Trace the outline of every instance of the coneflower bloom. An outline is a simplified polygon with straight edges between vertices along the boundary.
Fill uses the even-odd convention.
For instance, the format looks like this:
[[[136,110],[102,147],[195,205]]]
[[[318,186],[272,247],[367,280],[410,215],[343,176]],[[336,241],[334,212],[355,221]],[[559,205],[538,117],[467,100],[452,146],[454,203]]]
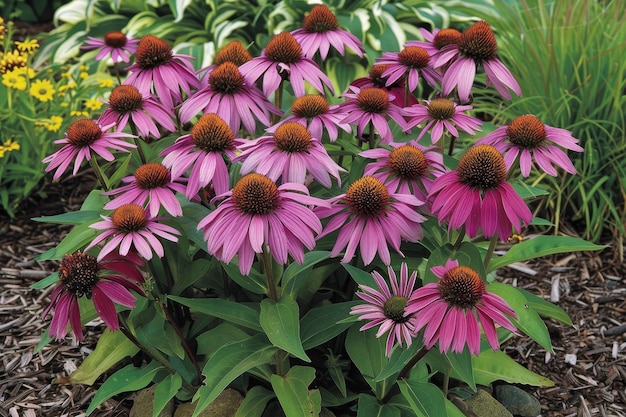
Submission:
[[[364,174],[375,177],[385,184],[390,191],[402,194],[413,194],[420,200],[426,202],[433,180],[443,174],[446,170],[441,152],[439,152],[437,147],[424,147],[416,141],[411,141],[407,143],[389,143],[391,149],[380,147],[364,151],[358,154],[364,158],[378,159],[365,167]]]
[[[345,247],[345,252],[341,262],[350,262],[359,246],[362,260],[365,265],[371,264],[377,252],[384,264],[389,265],[391,261],[388,245],[401,255],[400,247],[402,239],[412,242],[417,242],[423,235],[421,224],[426,218],[417,212],[417,208],[424,203],[412,195],[391,192],[381,181],[371,176],[364,176],[351,184],[344,193],[327,201],[332,204],[330,208],[319,207],[315,211],[320,218],[331,217],[319,238],[340,229],[330,256],[337,257]]]
[[[66,335],[68,323],[77,340],[83,340],[83,336],[78,299],[84,297],[92,300],[97,312],[104,322],[112,331],[120,328],[115,307],[115,303],[131,308],[135,306],[136,299],[129,290],[143,294],[143,290],[139,286],[144,280],[140,270],[144,263],[137,255],[132,252],[123,257],[117,254],[109,254],[98,261],[91,255],[79,251],[64,256],[59,265],[59,283],[52,293],[50,304],[42,314],[44,319],[53,307],[54,312],[49,331],[50,335],[58,340],[63,339]]]
[[[101,249],[98,256],[98,261],[102,260],[105,256],[119,247],[119,254],[125,256],[129,254],[132,248],[145,259],[150,260],[153,255],[153,251],[160,257],[164,257],[164,249],[158,237],[174,242],[179,241],[176,235],[180,235],[179,231],[173,227],[158,222],[161,218],[154,218],[148,214],[144,208],[136,204],[128,204],[115,209],[110,216],[101,216],[104,220],[90,225],[91,228],[103,231],[95,237],[85,250],[89,249],[108,239],[109,239]]]
[[[299,97],[295,99],[290,109],[291,115],[282,120],[276,124],[266,129],[267,132],[273,133],[282,123],[289,122],[298,122],[308,129],[313,137],[322,139],[324,131],[328,132],[329,141],[334,142],[337,138],[339,133],[338,128],[350,133],[352,129],[350,125],[342,122],[346,115],[341,110],[339,105],[329,105],[327,99],[320,95],[311,94]]]
[[[282,183],[292,183],[305,184],[308,172],[318,183],[327,188],[331,187],[331,174],[341,185],[339,171],[345,171],[333,161],[318,138],[313,137],[310,131],[300,123],[294,122],[285,122],[278,127],[271,136],[264,136],[249,141],[238,148],[243,152],[237,157],[236,161],[243,161],[240,172],[244,175],[251,172],[256,172],[266,176],[275,181],[282,179]]]
[[[326,5],[318,4],[313,7],[310,12],[303,20],[303,27],[291,32],[294,38],[298,41],[302,48],[306,57],[313,58],[315,53],[319,52],[321,59],[325,60],[332,45],[342,56],[345,55],[345,47],[349,48],[356,53],[357,56],[363,57],[364,50],[361,42],[355,35],[340,28],[339,23],[336,17],[333,13]]]
[[[476,23],[462,33],[461,37],[456,44],[450,44],[442,49],[438,59],[432,64],[436,67],[447,66],[442,81],[442,91],[444,95],[449,95],[456,86],[459,98],[463,103],[468,101],[475,77],[477,66],[482,66],[485,72],[487,85],[492,84],[501,95],[507,99],[511,98],[509,89],[519,96],[521,95],[521,88],[509,70],[499,59],[497,55],[497,44],[493,33],[488,23],[481,21]]]
[[[448,45],[457,44],[461,37],[461,32],[455,29],[451,28],[440,29],[436,28],[431,32],[424,28],[418,28],[419,31],[426,41],[409,41],[404,45],[409,46],[417,46],[426,50],[431,58],[431,62],[436,62],[443,48]]]
[[[101,114],[99,121],[102,125],[116,124],[117,130],[121,131],[130,123],[136,130],[141,137],[146,138],[151,135],[156,138],[161,138],[161,133],[156,123],[161,126],[167,131],[172,132],[177,129],[173,121],[175,117],[173,110],[165,107],[151,95],[143,96],[138,89],[130,85],[119,85],[112,90],[108,102],[108,106]]]
[[[109,55],[114,63],[124,62],[129,64],[130,60],[130,56],[136,52],[139,40],[130,38],[120,31],[110,31],[105,34],[104,39],[100,39],[93,37],[89,37],[85,45],[80,48],[86,50],[100,49],[95,58],[97,61],[104,59]]]
[[[42,163],[49,163],[45,170],[47,172],[57,169],[52,179],[56,181],[66,170],[73,161],[74,165],[73,174],[75,176],[84,160],[90,161],[93,156],[92,152],[109,162],[116,159],[109,149],[124,152],[128,152],[136,146],[125,141],[123,138],[133,137],[132,135],[121,132],[107,132],[113,125],[102,126],[96,121],[89,119],[79,119],[71,124],[65,134],[65,138],[56,141],[53,143],[64,145],[59,150],[43,159]]]
[[[198,71],[198,74],[204,74],[200,76],[203,88],[207,86],[209,81],[208,77],[211,71],[227,61],[234,64],[238,67],[251,60],[253,57],[243,44],[238,40],[233,40],[217,52],[213,60],[212,64]]]
[[[505,241],[511,236],[513,227],[519,234],[522,227],[521,223],[530,224],[533,215],[523,200],[506,180],[507,170],[502,156],[498,150],[492,146],[483,144],[471,147],[460,160],[456,169],[446,173],[434,180],[431,189],[432,212],[436,215],[440,222],[446,221],[450,228],[457,229],[464,225],[467,235],[471,238],[475,237],[480,228],[484,236],[490,238],[497,233],[500,239]]]
[[[210,184],[217,195],[224,194],[230,190],[230,180],[228,168],[225,157],[230,161],[234,160],[236,148],[245,143],[246,139],[236,138],[232,130],[224,120],[214,113],[210,113],[202,116],[192,127],[189,134],[179,137],[174,144],[163,150],[159,156],[164,156],[162,164],[169,168],[173,177],[180,177],[191,167],[191,171],[187,184],[185,195],[190,200],[197,195],[200,190]]]
[[[198,91],[181,105],[179,113],[180,119],[185,123],[191,120],[199,112],[214,113],[227,122],[234,132],[239,132],[242,124],[251,135],[255,133],[257,120],[265,126],[270,126],[270,114],[282,115],[282,111],[271,104],[268,100],[254,84],[246,82],[237,65],[231,62],[225,62],[211,71],[209,75],[208,86]]]
[[[287,182],[279,186],[262,174],[252,173],[240,178],[231,191],[214,199],[226,197],[215,210],[198,223],[198,229],[203,229],[209,253],[222,262],[229,263],[237,254],[239,271],[245,275],[249,275],[256,253],[263,253],[263,246],[267,245],[272,256],[279,264],[286,264],[289,254],[299,263],[304,262],[304,246],[310,250],[315,247],[315,235],[321,232],[322,227],[319,219],[308,206],[328,205],[325,201],[309,196],[306,186]]]
[[[340,97],[346,97],[349,99],[340,104],[340,109],[348,115],[341,122],[356,125],[357,129],[357,137],[363,140],[373,140],[369,136],[365,138],[364,134],[368,135],[372,132],[364,132],[367,127],[373,126],[380,137],[382,144],[387,144],[392,142],[394,138],[389,125],[388,116],[405,129],[405,122],[401,108],[392,102],[393,99],[386,90],[376,87],[360,89],[350,85],[349,92],[345,93]]]
[[[200,83],[195,74],[191,61],[193,57],[187,55],[175,54],[169,45],[161,39],[152,35],[145,35],[139,40],[134,64],[127,68],[130,73],[124,83],[136,87],[143,96],[152,93],[167,107],[172,108],[182,101],[181,88],[189,96],[193,89],[199,88]]]
[[[373,87],[385,89],[390,95],[390,100],[399,107],[405,107],[406,95],[406,91],[403,77],[393,83],[387,86],[387,78],[382,75],[390,66],[389,64],[373,64],[370,69],[367,77],[359,78],[356,79],[349,85],[362,89]],[[412,94],[411,94],[408,95],[408,106],[419,102]]]
[[[282,32],[275,36],[269,41],[259,57],[254,58],[240,67],[241,72],[251,85],[262,77],[262,89],[267,98],[277,90],[284,79],[288,80],[296,97],[305,95],[305,80],[319,92],[323,94],[325,85],[333,95],[335,90],[330,80],[310,58],[305,57],[301,46],[289,32]]]
[[[414,291],[405,308],[405,316],[410,317],[415,316],[415,334],[424,328],[424,345],[429,349],[439,342],[439,350],[443,353],[451,351],[461,353],[466,345],[471,355],[478,355],[480,351],[480,324],[489,343],[493,349],[500,349],[495,326],[497,324],[512,332],[516,332],[516,328],[508,317],[518,318],[515,312],[499,295],[488,292],[484,282],[478,272],[468,266],[460,266],[457,260],[448,260],[445,265],[432,267],[431,271],[439,278],[439,282],[429,283]]]
[[[418,271],[414,271],[409,277],[407,264],[402,262],[400,272],[400,282],[391,266],[387,266],[391,290],[383,277],[377,271],[373,271],[372,275],[378,287],[374,288],[364,285],[359,285],[360,292],[355,294],[368,303],[352,307],[350,315],[359,315],[359,320],[371,320],[360,328],[361,332],[380,325],[375,337],[380,337],[388,332],[386,347],[386,356],[390,357],[396,343],[402,347],[403,343],[411,347],[415,326],[416,314],[406,314],[405,309],[407,302],[413,293]]]
[[[403,109],[403,113],[408,119],[404,130],[408,130],[420,124],[425,123],[417,137],[418,142],[423,137],[426,132],[430,131],[431,140],[433,144],[438,142],[445,132],[449,132],[454,138],[460,136],[457,128],[471,135],[475,135],[476,132],[481,130],[482,121],[464,113],[473,107],[470,105],[460,105],[446,98],[438,98],[431,100],[424,100],[425,105],[419,103]]]
[[[148,206],[151,217],[156,217],[160,211],[161,205],[172,216],[182,216],[182,208],[175,194],[176,192],[185,193],[186,186],[178,182],[183,179],[172,176],[170,170],[161,163],[153,162],[144,164],[135,170],[134,175],[129,176],[122,178],[122,182],[128,184],[104,193],[102,195],[117,196],[103,206],[105,210],[112,210],[128,204],[136,204],[142,206]]]
[[[383,65],[388,65],[387,69],[381,75],[387,78],[386,84],[387,88],[400,79],[406,78],[410,92],[415,91],[419,83],[420,75],[432,86],[436,86],[441,80],[441,75],[430,66],[430,55],[424,48],[417,46],[406,46],[399,52],[383,52],[381,57],[376,59],[377,63]]]
[[[554,164],[571,174],[576,174],[576,169],[567,155],[559,146],[572,151],[583,152],[583,148],[578,145],[578,139],[574,138],[570,131],[549,126],[542,123],[535,115],[523,115],[516,118],[507,126],[502,126],[480,139],[476,144],[487,144],[492,145],[504,155],[504,162],[509,170],[519,156],[520,171],[525,178],[529,176],[533,160],[547,175],[558,176]]]

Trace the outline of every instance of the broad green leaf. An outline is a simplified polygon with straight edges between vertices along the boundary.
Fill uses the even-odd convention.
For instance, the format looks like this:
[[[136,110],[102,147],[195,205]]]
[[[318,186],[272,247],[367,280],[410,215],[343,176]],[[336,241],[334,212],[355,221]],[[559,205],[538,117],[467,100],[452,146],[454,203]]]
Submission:
[[[36,289],[38,290],[46,288],[49,286],[58,282],[60,278],[59,279],[59,274],[60,273],[56,272],[47,277],[35,283],[30,286],[31,289]]]
[[[309,386],[315,378],[315,368],[300,366],[293,366],[286,375],[271,375],[271,384],[284,412],[287,417],[303,417],[318,416],[321,411],[321,395],[318,389],[309,390]]]
[[[542,316],[552,318],[561,322],[569,326],[573,325],[572,321],[565,311],[555,304],[545,300],[523,289],[519,288],[519,292],[525,297],[529,308],[533,308],[539,314]]]
[[[445,356],[449,363],[452,369],[458,376],[460,380],[468,384],[473,391],[476,391],[476,385],[473,372],[471,357],[469,350],[466,345],[462,353],[448,352]]]
[[[267,403],[275,397],[274,393],[259,385],[253,387],[247,392],[234,417],[261,417],[266,407]]]
[[[358,402],[358,406],[357,417],[401,417],[401,410],[393,405],[387,404],[382,404],[373,396],[366,394],[360,394]]]
[[[308,362],[311,362],[304,350],[300,337],[299,307],[296,301],[288,296],[284,296],[276,302],[267,298],[262,300],[261,304],[260,319],[260,324],[268,338],[273,344],[298,358]]]
[[[101,211],[104,205],[109,201],[109,197],[102,195],[103,190],[96,189],[90,192],[86,198],[81,206],[80,211]]]
[[[224,270],[230,278],[243,288],[256,294],[266,294],[268,290],[267,287],[265,278],[252,268],[250,275],[246,276],[240,273],[237,263],[233,262],[229,264],[221,264]]]
[[[377,285],[376,282],[371,274],[367,272],[353,266],[349,264],[342,263],[341,265],[344,267],[353,279],[358,285],[363,285],[368,286],[375,289]]]
[[[180,22],[183,18],[185,9],[191,4],[192,0],[169,0],[168,2],[175,19],[174,22]]]
[[[182,377],[178,374],[171,374],[157,384],[154,390],[153,417],[158,417],[167,404],[177,393],[182,386]]]
[[[259,314],[251,308],[239,303],[225,299],[217,298],[192,299],[176,296],[168,296],[168,298],[190,308],[194,311],[216,317],[235,324],[257,331],[261,331],[262,329],[259,323]]]
[[[57,215],[37,217],[30,219],[34,221],[57,224],[81,224],[87,222],[92,222],[100,218],[100,211],[85,211],[81,210],[79,211],[65,213]]]
[[[80,365],[68,378],[68,382],[92,385],[98,377],[107,371],[124,358],[135,355],[140,349],[133,343],[120,331],[113,331],[106,329],[99,338],[95,349],[85,359]]]
[[[204,383],[195,394],[193,400],[198,401],[192,417],[197,417],[233,380],[253,368],[270,362],[276,349],[268,343],[267,338],[263,335],[257,335],[245,340],[226,344],[215,352],[209,359],[203,369]]]
[[[408,380],[398,380],[398,385],[402,394],[408,402],[412,409],[418,416],[433,417],[447,417],[447,410],[444,397],[442,391],[436,386],[430,383],[424,382],[419,382]]]
[[[330,258],[330,252],[324,251],[313,251],[305,254],[304,261],[301,265],[295,262],[291,263],[285,270],[282,277],[281,282],[281,286],[286,287],[289,283],[289,282],[300,274],[306,275],[306,272],[310,271],[315,265],[324,260]]]
[[[486,276],[481,255],[477,247],[472,242],[464,242],[457,251],[450,243],[440,247],[433,252],[429,258],[426,267],[423,280],[424,284],[440,281],[432,272],[431,268],[435,266],[445,265],[448,260],[452,259],[458,261],[460,265],[467,266],[475,270],[483,278]]]
[[[359,302],[345,302],[343,303],[337,303],[311,309],[300,321],[301,329],[301,336],[303,348],[307,350],[317,346],[333,338],[344,331],[351,326],[351,322],[343,323],[337,323],[349,316],[350,309],[354,306],[359,304]]]
[[[511,319],[515,326],[538,343],[547,350],[553,352],[549,332],[543,320],[535,310],[528,305],[526,297],[516,288],[512,286],[496,282],[487,285],[487,291],[491,292],[503,298],[517,314],[517,319]]]
[[[157,361],[153,361],[149,364],[140,368],[130,364],[126,366],[107,378],[103,384],[99,387],[86,412],[86,416],[90,414],[101,404],[108,399],[120,393],[136,391],[146,387],[153,379],[157,372],[163,368]]]
[[[477,384],[484,385],[488,385],[497,380],[502,380],[511,383],[516,383],[544,387],[555,386],[552,381],[527,369],[508,356],[503,352],[499,350],[495,351],[488,349],[480,353],[480,355],[472,358],[474,373]]]
[[[551,236],[541,235],[524,241],[511,247],[506,254],[491,260],[487,272],[490,272],[513,263],[526,260],[539,258],[545,256],[560,253],[564,253],[580,251],[591,251],[604,249],[607,245],[598,245],[579,238],[564,236]]]
[[[198,354],[205,355],[209,357],[223,346],[227,344],[248,339],[250,336],[238,327],[236,327],[228,323],[223,323],[200,334],[196,337]]]
[[[365,331],[359,331],[359,324],[353,324],[346,337],[345,344],[346,350],[352,361],[359,370],[361,374],[366,381],[372,388],[379,398],[385,394],[390,382],[386,380],[377,383],[376,378],[385,367],[388,361],[385,355],[386,343],[386,335],[376,339],[376,329],[369,329]]]
[[[89,227],[90,223],[84,223],[73,228],[63,239],[57,246],[56,249],[53,253],[48,251],[45,258],[41,255],[36,258],[39,260],[54,260],[61,259],[64,255],[72,253],[85,247],[88,243],[92,241],[97,234],[96,230]]]
[[[422,346],[424,345],[416,340],[414,340],[410,347],[394,349],[391,356],[380,372],[376,377],[375,381],[378,382],[382,381],[393,376],[394,378],[408,362],[418,351]]]

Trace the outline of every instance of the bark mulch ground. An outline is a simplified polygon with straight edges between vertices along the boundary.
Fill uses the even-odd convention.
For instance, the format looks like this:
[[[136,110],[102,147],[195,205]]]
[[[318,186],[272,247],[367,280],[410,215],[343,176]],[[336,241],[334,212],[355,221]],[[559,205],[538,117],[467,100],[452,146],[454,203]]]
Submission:
[[[626,267],[614,259],[612,249],[597,253],[583,253],[547,258],[499,271],[500,279],[526,289],[548,300],[552,300],[566,311],[574,323],[571,327],[552,320],[547,321],[554,347],[551,354],[528,338],[515,336],[504,348],[509,355],[531,370],[551,379],[556,385],[550,388],[522,387],[538,398],[542,405],[542,416],[564,416],[568,417],[605,416],[626,417]],[[41,314],[49,302],[50,291],[31,290],[31,285],[57,269],[54,262],[38,262],[34,258],[57,244],[70,227],[31,222],[32,217],[55,214],[78,209],[84,195],[91,189],[92,182],[85,180],[51,187],[46,199],[31,200],[24,207],[19,217],[12,220],[0,216],[0,417],[37,416],[83,416],[103,376],[94,387],[79,385],[62,385],[54,382],[70,374],[92,350],[103,327],[99,321],[87,324],[84,344],[74,345],[70,341],[52,342],[35,355],[34,350],[50,320],[42,320]],[[91,415],[95,417],[127,416],[132,402],[130,396],[120,396],[110,400]]]

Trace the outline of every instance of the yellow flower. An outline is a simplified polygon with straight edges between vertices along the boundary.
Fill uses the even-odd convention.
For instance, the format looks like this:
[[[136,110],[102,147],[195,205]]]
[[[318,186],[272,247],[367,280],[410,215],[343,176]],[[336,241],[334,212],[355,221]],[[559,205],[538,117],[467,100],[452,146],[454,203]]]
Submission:
[[[34,78],[36,74],[34,70],[32,68],[28,67],[18,67],[13,70],[15,73],[26,76],[30,79]]]
[[[72,77],[72,76],[71,72],[64,72],[60,75],[64,78],[68,78],[68,79]]]
[[[75,110],[70,112],[70,116],[83,117],[89,117],[89,113],[86,111],[79,111]]]
[[[45,127],[47,130],[55,132],[59,130],[63,121],[63,117],[52,115],[54,116],[50,116],[50,118],[35,122],[35,125],[43,127]]]
[[[111,79],[100,79],[98,80],[99,84],[99,87],[102,88],[112,88],[115,84],[113,80]]]
[[[97,99],[95,98],[90,98],[92,99],[87,99],[84,104],[86,108],[93,111],[98,110],[102,107],[103,103]]]
[[[11,71],[16,68],[21,67],[25,67],[27,63],[27,59],[25,55],[22,54],[17,51],[10,51],[3,54],[0,59],[0,73],[5,73]]]
[[[11,139],[6,140],[3,145],[0,145],[0,158],[4,157],[4,153],[12,151],[20,149],[20,145],[16,142]]]
[[[49,101],[53,99],[53,97],[55,90],[53,86],[50,81],[46,79],[47,80],[36,80],[32,83],[29,91],[32,96],[38,99],[43,102]]]
[[[26,41],[22,42],[18,41],[15,41],[16,46],[19,51],[25,53],[30,54],[37,50],[39,47],[38,41],[34,39],[33,39]]]
[[[85,65],[80,65],[79,68],[80,71],[87,71],[89,70],[89,66]]]
[[[88,78],[89,74],[86,72],[80,72],[79,76],[81,79],[85,79]]]
[[[27,85],[26,78],[18,73],[14,69],[14,71],[9,72],[2,75],[2,83],[6,86],[17,90],[24,91]]]

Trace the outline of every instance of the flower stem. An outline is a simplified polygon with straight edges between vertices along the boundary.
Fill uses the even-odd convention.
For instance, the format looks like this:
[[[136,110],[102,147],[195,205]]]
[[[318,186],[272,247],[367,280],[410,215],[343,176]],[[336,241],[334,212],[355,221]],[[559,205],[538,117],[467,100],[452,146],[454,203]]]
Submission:
[[[405,108],[409,107],[409,99],[411,92],[409,88],[409,72],[407,71],[404,76],[404,85],[405,89],[404,106]]]
[[[281,80],[281,81],[278,88],[275,93],[274,99],[274,103],[275,105],[278,109],[282,109],[283,93],[284,84],[284,80]],[[275,124],[280,120],[280,116],[272,113],[271,118],[271,124]]]
[[[376,144],[375,135],[375,130],[374,126],[372,122],[369,122],[369,129],[368,144],[370,149],[371,149],[375,148]]]
[[[105,182],[104,174],[102,171],[101,167],[99,165],[95,156],[92,156],[89,161],[99,182],[105,192],[109,190],[109,188],[106,181]]]
[[[450,157],[453,153],[456,139],[458,138],[452,134],[451,137],[448,152],[448,154]]]
[[[396,379],[397,380],[403,379],[407,377],[412,368],[427,354],[429,350],[426,346],[422,346],[418,352],[406,363],[399,373]],[[399,388],[396,383],[383,397],[381,400],[381,403],[385,404],[395,395],[399,392]]]
[[[136,126],[132,120],[129,120],[129,124],[131,129],[132,134],[134,135],[133,138],[136,145],[139,156],[142,162],[142,164],[146,164],[147,160],[145,155],[141,146],[141,141],[138,135],[138,130]]]
[[[484,267],[487,268],[493,255],[498,239],[497,235],[495,235],[491,238],[487,253],[485,257],[484,263]]]
[[[272,260],[268,245],[264,244],[263,246],[262,261],[264,272],[266,276],[267,280],[268,290],[268,297],[274,302],[278,301],[275,278],[273,273]]]

